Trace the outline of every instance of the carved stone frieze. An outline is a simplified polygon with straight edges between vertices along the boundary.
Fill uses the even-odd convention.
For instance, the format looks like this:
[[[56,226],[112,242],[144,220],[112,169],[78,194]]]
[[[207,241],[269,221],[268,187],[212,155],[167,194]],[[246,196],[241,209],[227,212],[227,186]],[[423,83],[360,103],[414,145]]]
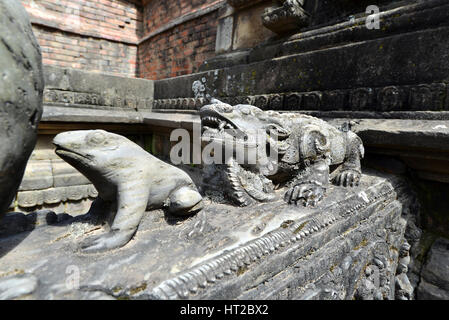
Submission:
[[[95,188],[91,185],[82,185],[78,186],[63,187],[55,188],[51,188],[43,190],[27,191],[22,191],[17,194],[17,203],[19,207],[24,208],[33,208],[37,206],[41,206],[46,204],[51,205],[60,203],[68,201],[77,201],[90,198],[95,198],[98,194]]]
[[[345,89],[326,91],[296,92],[228,97],[221,97],[220,100],[233,105],[238,104],[252,104],[263,110],[286,110],[297,111],[301,110],[312,111],[320,110],[327,111],[342,111],[346,110],[359,111],[376,111],[380,112],[399,111],[440,111],[449,110],[449,86],[444,83],[434,83],[432,84],[424,84],[404,86],[393,86],[366,88]],[[155,101],[154,109],[198,110],[206,103],[206,99],[179,98],[177,99],[163,99]],[[188,103],[183,102],[187,99]]]

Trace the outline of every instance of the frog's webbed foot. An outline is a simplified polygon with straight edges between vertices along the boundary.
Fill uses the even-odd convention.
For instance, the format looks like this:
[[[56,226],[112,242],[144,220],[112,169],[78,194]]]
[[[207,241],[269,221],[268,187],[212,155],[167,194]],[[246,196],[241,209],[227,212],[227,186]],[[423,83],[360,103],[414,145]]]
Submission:
[[[361,173],[359,171],[352,169],[346,169],[339,173],[334,180],[334,183],[337,185],[347,187],[354,187],[359,185],[361,177]]]
[[[319,201],[324,197],[326,189],[318,184],[312,183],[305,183],[303,184],[299,184],[292,187],[287,191],[284,198],[286,202],[290,204],[294,204],[298,205],[301,204],[306,207],[316,206]]]
[[[114,249],[119,248],[127,244],[134,234],[136,230],[111,230],[110,232],[100,235],[91,237],[81,242],[81,251],[85,253],[95,253],[102,252]]]

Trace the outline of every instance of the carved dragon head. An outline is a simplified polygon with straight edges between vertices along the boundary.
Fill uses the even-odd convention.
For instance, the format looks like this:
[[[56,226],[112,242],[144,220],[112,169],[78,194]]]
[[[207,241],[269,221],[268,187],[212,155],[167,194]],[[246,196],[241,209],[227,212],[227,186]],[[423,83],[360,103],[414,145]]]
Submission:
[[[241,105],[232,106],[213,99],[211,104],[205,106],[200,110],[200,114],[203,131],[203,139],[209,140],[233,138],[242,142],[249,141],[249,135],[261,132],[265,134],[270,147],[279,150],[279,140],[285,140],[291,134],[280,118],[272,115],[280,115],[274,112],[266,112],[254,106],[241,104]]]
[[[227,142],[232,141],[243,145],[246,149],[263,147],[264,152],[269,152],[270,156],[258,154],[258,159],[254,166],[243,163],[238,163],[234,158],[226,159],[227,168],[226,173],[231,187],[230,196],[241,205],[246,205],[257,202],[271,201],[274,197],[274,185],[265,177],[276,172],[277,162],[277,155],[283,151],[282,140],[286,140],[290,133],[282,122],[282,117],[275,117],[273,112],[265,112],[253,105],[238,105],[234,106],[212,99],[211,104],[204,106],[200,111],[203,133],[202,137],[204,142],[217,141],[227,147]],[[264,139],[258,140],[262,134]],[[229,144],[234,148],[236,144]]]

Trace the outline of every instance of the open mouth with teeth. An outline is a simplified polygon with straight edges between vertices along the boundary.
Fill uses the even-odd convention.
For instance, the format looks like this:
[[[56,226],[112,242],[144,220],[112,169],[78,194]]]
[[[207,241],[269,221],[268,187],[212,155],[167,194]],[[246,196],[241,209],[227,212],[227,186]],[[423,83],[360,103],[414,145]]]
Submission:
[[[212,112],[209,112],[201,114],[202,136],[202,140],[205,141],[219,140],[232,139],[245,140],[246,134],[241,130],[233,123],[229,120],[224,118],[218,114]]]

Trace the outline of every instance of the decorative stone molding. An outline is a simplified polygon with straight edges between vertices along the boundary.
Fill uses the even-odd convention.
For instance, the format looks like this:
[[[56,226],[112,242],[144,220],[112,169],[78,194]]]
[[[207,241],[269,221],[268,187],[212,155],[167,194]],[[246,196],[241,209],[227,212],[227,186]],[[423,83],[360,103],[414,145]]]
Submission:
[[[50,188],[45,190],[27,191],[19,192],[17,195],[17,206],[24,208],[33,208],[37,206],[58,204],[62,202],[71,201],[79,201],[85,199],[91,198],[95,198],[98,194],[95,188],[91,185],[83,185],[79,186],[75,186],[54,188]]]
[[[67,217],[65,222],[56,228],[44,224],[31,233],[12,250],[2,257],[0,273],[4,279],[8,272],[15,269],[32,270],[32,275],[40,280],[38,289],[29,296],[33,298],[53,298],[88,299],[95,292],[102,292],[104,297],[122,299],[202,299],[250,300],[255,299],[305,299],[312,296],[316,299],[352,299],[363,278],[367,266],[380,256],[383,264],[382,283],[394,284],[399,253],[393,248],[401,248],[405,227],[401,217],[402,209],[393,185],[385,179],[375,176],[365,175],[363,185],[353,190],[336,188],[321,206],[308,210],[290,207],[284,203],[275,201],[251,208],[239,208],[223,203],[212,203],[196,216],[168,225],[164,219],[164,212],[155,211],[145,217],[146,221],[130,246],[113,254],[97,254],[93,262],[91,255],[80,255],[74,242],[99,234],[99,225],[94,221]],[[54,284],[63,281],[66,267],[74,262],[85,271],[78,289],[70,291]],[[64,217],[42,211],[38,220],[49,224]],[[393,300],[395,292],[394,286],[381,297]],[[25,220],[19,215],[10,215],[10,221]],[[130,267],[127,273],[120,272],[125,261]],[[31,268],[46,263],[47,268]],[[46,252],[51,252],[53,258],[49,260]],[[169,241],[175,237],[183,242]],[[150,246],[155,250],[144,250]],[[387,253],[391,247],[392,254]],[[45,219],[50,215],[52,220]]]
[[[229,97],[218,97],[219,100],[232,105],[241,104],[252,104],[264,110],[309,111],[337,111],[341,110],[386,112],[391,111],[449,111],[449,86],[445,83],[434,83],[405,86],[390,86],[374,88],[365,88],[345,89],[326,91],[296,92]],[[154,101],[154,109],[197,110],[206,103],[206,99],[184,98],[162,99]]]
[[[79,105],[83,105],[101,107],[108,107],[139,110],[152,108],[153,102],[151,98],[139,98],[131,95],[123,97],[115,95],[106,94],[102,95],[94,93],[80,92],[46,89],[44,92],[44,103],[48,104]]]
[[[265,27],[276,33],[281,34],[298,30],[300,28],[308,25],[310,16],[302,7],[304,1],[296,0],[286,0],[281,7],[273,8],[267,8],[262,16],[262,22]]]
[[[180,274],[173,278],[163,282],[151,291],[150,296],[156,299],[187,299],[212,286],[216,286],[219,281],[236,274],[238,274],[270,256],[290,250],[299,243],[306,243],[316,233],[320,233],[332,228],[340,222],[359,214],[376,203],[389,202],[395,197],[395,193],[391,186],[383,185],[377,194],[367,190],[367,197],[364,202],[352,203],[339,203],[345,211],[338,215],[322,212],[309,221],[298,220],[294,221],[257,239],[202,263],[194,267],[187,272]],[[391,294],[384,298],[392,298]]]
[[[118,108],[126,110],[151,110],[153,103],[154,84],[153,81],[141,79],[119,77],[100,73],[95,73],[72,69],[67,69],[49,66],[45,66],[45,77],[44,104],[70,107],[71,106],[89,106],[90,108],[101,109]]]

